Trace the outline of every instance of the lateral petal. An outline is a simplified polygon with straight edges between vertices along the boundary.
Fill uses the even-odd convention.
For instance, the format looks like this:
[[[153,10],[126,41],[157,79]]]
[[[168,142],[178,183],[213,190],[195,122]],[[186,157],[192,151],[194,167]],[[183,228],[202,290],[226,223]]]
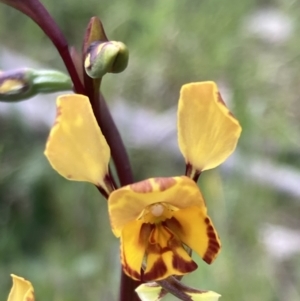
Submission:
[[[13,280],[13,285],[8,298],[8,301],[34,301],[35,299],[34,294],[34,290],[31,283],[23,278],[12,274],[11,276]]]
[[[206,208],[204,206],[203,208],[194,206],[179,210],[173,213],[173,218],[165,222],[168,227],[175,233],[176,233],[181,241],[193,250],[197,252],[201,256],[203,260],[209,264],[211,264],[217,256],[220,251],[221,247],[221,243],[217,233],[209,217],[206,212]]]
[[[110,158],[110,149],[99,127],[95,118],[89,101],[86,96],[77,94],[58,96],[57,103],[57,116],[55,124],[52,128],[46,145],[45,154],[51,165],[57,172],[67,179],[77,181],[85,181],[90,182],[98,186],[104,186],[104,180],[108,172],[108,166]]]
[[[142,264],[148,242],[148,238],[150,234],[151,230],[151,226],[148,224],[144,224],[140,221],[132,221],[125,226],[122,231],[121,240],[121,260],[123,269],[126,274],[132,278],[136,280],[141,280],[141,272]]]
[[[214,82],[200,82],[187,84],[181,87],[178,109],[178,141],[180,150],[186,160],[186,164],[190,164],[198,171],[202,171],[214,168],[224,162],[227,158],[234,150],[241,132],[241,128],[237,120],[228,109],[222,99]]]

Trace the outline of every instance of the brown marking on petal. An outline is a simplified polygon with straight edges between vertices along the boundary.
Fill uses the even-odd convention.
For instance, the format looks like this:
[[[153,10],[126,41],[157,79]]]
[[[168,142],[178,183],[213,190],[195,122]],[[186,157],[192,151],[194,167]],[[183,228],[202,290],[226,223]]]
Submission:
[[[162,221],[162,225],[166,226],[168,228],[173,232],[175,233],[182,232],[183,230],[182,226],[178,220],[174,217],[173,217],[169,219],[168,219],[163,222]]]
[[[178,253],[174,252],[173,254],[172,263],[173,267],[181,273],[186,274],[184,273],[189,273],[193,271],[198,267],[196,263],[192,260],[188,261],[181,257]]]
[[[158,255],[162,254],[171,250],[169,247],[163,247],[158,244],[159,243],[154,243],[152,242],[154,241],[150,242],[148,246],[146,252],[149,253],[153,254]],[[150,241],[150,239],[148,240]]]
[[[167,272],[167,268],[162,258],[160,256],[159,258],[154,264],[150,270],[146,273],[147,272],[144,272],[143,279],[143,281],[152,281],[156,279],[162,278],[166,273]]]
[[[141,279],[141,273],[138,272],[134,270],[127,264],[125,260],[123,260],[122,265],[123,270],[125,273],[126,274],[130,277],[136,280],[140,281]]]
[[[149,243],[147,247],[147,253],[153,253],[151,254],[161,255],[164,253],[171,251],[171,249],[169,245],[169,242],[174,238],[174,234],[168,228],[164,227],[165,230],[169,233],[170,237],[168,241],[167,243],[166,241],[167,246],[162,246],[158,243],[157,242],[155,238],[155,231],[160,231],[157,229],[153,229],[157,226],[155,225],[153,225],[152,231],[149,237]]]
[[[213,241],[213,239],[210,243],[211,248],[216,248],[217,250],[220,246],[219,242]]]
[[[173,235],[168,242],[168,246],[169,246],[173,254],[172,257],[172,263],[173,267],[181,273],[187,273],[192,271],[196,269],[197,268],[197,264],[190,258],[190,260],[187,260],[178,254],[177,249],[183,249],[182,242],[174,235]]]
[[[218,98],[217,96],[218,102],[219,102],[223,104],[227,109],[228,110],[228,114],[232,117],[235,118],[235,117],[228,109],[223,99],[222,98],[221,94],[218,92],[217,95],[218,93]]]
[[[144,245],[146,244],[149,239],[151,232],[155,226],[154,224],[149,224],[144,223],[141,228],[140,230],[139,237],[139,244],[143,246]]]
[[[219,244],[218,246],[214,245],[216,246],[212,246],[210,243],[209,247],[209,251],[210,249],[211,254],[217,254],[219,251]],[[215,257],[214,255],[214,257],[213,260]]]
[[[217,92],[217,96],[219,96],[217,98],[218,102],[222,103],[226,108],[226,105],[223,99],[222,98],[221,94],[219,93],[221,92]]]
[[[162,223],[163,228],[164,226],[164,231],[168,232],[169,236],[168,241],[166,241],[167,246],[162,246],[156,242],[155,237],[155,231],[159,231],[159,229],[156,229],[150,233],[149,242],[146,252],[146,255],[152,254],[158,256],[156,261],[148,272],[144,274],[143,281],[151,281],[162,278],[167,272],[167,268],[165,262],[164,264],[163,255],[168,252],[169,252],[172,257],[172,265],[174,269],[180,274],[185,274],[193,271],[197,268],[197,264],[189,257],[189,259],[185,259],[179,254],[178,250],[183,249],[182,243],[174,233],[167,227]]]
[[[57,118],[62,114],[62,110],[61,106],[57,106],[56,117]]]
[[[173,178],[165,178],[161,177],[159,178],[155,178],[154,181],[155,182],[159,185],[159,190],[162,191],[166,190],[171,187],[175,185],[176,184],[176,180]]]
[[[149,180],[149,179],[142,181],[129,185],[130,189],[134,191],[134,192],[141,193],[148,193],[152,191],[153,189],[153,188]]]
[[[210,224],[210,220],[207,216],[205,219],[205,222],[208,226]]]
[[[153,250],[155,254],[156,252],[157,247],[159,249],[158,251],[160,255],[162,247],[158,244],[155,238],[155,231],[159,231],[158,230],[154,228],[156,228],[155,224],[154,227],[152,229],[151,233],[149,237],[149,243],[148,250],[151,250],[151,253],[154,253],[152,252]]]
[[[30,293],[28,296],[27,295],[25,300],[28,301],[34,301],[35,300],[33,288],[30,292]]]
[[[212,225],[208,225],[207,229],[207,233],[210,234],[214,234],[214,227],[213,229]]]
[[[54,122],[53,127],[59,124],[59,116],[62,115],[62,110],[61,106],[57,106],[56,115],[56,117]]]
[[[217,235],[213,227],[209,218],[207,217],[205,218],[205,222],[207,225],[207,235],[209,239],[207,248],[206,252],[203,257],[203,260],[209,264],[211,264],[216,257],[220,250],[221,246],[218,240]]]
[[[130,265],[128,265],[125,254],[126,253],[122,252],[122,247],[121,250],[120,254],[122,267],[125,274],[132,278],[136,280],[141,280],[141,273],[131,268]]]
[[[68,174],[67,177],[68,179],[72,179],[73,176],[70,174]]]
[[[198,267],[196,263],[190,258],[190,260],[187,260],[178,254],[177,249],[183,248],[181,241],[174,235],[173,235],[168,242],[168,246],[169,246],[173,254],[172,257],[172,263],[173,267],[181,273],[185,274],[194,271]]]

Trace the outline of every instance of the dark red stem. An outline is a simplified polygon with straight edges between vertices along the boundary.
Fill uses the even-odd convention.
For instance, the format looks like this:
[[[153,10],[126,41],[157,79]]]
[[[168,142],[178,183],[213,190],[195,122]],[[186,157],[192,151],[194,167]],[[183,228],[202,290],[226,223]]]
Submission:
[[[117,172],[120,182],[121,186],[127,185],[133,183],[133,178],[131,166],[126,150],[119,132],[113,120],[109,110],[105,101],[102,95],[100,95],[100,114],[99,118],[100,124],[101,129],[111,149],[111,153]]]
[[[122,270],[121,273],[121,279],[119,297],[119,301],[140,301],[140,300],[135,290],[142,282],[135,281],[127,276]]]

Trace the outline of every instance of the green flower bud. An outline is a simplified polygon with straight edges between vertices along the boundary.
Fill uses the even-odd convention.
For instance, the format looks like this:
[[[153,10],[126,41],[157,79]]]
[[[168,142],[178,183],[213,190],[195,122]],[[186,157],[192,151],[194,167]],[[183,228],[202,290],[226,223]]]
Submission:
[[[34,96],[40,93],[50,93],[62,91],[71,90],[72,88],[72,82],[68,76],[58,71],[54,70],[37,70],[26,68],[15,70],[0,73],[0,101],[15,102],[24,100]]]
[[[84,65],[86,72],[91,78],[99,78],[103,77],[107,73],[119,73],[123,71],[127,67],[129,58],[129,53],[126,45],[121,42],[111,41],[105,42],[95,42],[91,44],[87,51],[85,60]]]

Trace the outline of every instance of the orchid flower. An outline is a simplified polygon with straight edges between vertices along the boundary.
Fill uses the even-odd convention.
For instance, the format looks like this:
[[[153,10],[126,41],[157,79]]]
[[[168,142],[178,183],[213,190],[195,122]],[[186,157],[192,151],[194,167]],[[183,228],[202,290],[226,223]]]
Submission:
[[[221,242],[210,218],[207,213],[207,208],[202,195],[196,183],[198,177],[202,171],[216,167],[226,160],[234,150],[241,132],[239,123],[227,108],[218,91],[216,84],[212,82],[202,82],[183,85],[180,94],[178,113],[178,135],[179,147],[185,159],[186,165],[186,175],[182,176],[163,178],[152,178],[116,189],[111,180],[109,172],[110,149],[95,119],[88,98],[78,94],[59,96],[57,103],[57,119],[50,133],[47,143],[45,153],[53,168],[63,176],[70,180],[92,182],[108,197],[108,209],[112,230],[116,237],[120,237],[121,245],[121,259],[124,272],[134,280],[151,281],[161,280],[173,275],[183,275],[191,272],[198,267],[190,255],[190,249],[194,250],[208,264],[212,263],[219,253],[221,246]]]

